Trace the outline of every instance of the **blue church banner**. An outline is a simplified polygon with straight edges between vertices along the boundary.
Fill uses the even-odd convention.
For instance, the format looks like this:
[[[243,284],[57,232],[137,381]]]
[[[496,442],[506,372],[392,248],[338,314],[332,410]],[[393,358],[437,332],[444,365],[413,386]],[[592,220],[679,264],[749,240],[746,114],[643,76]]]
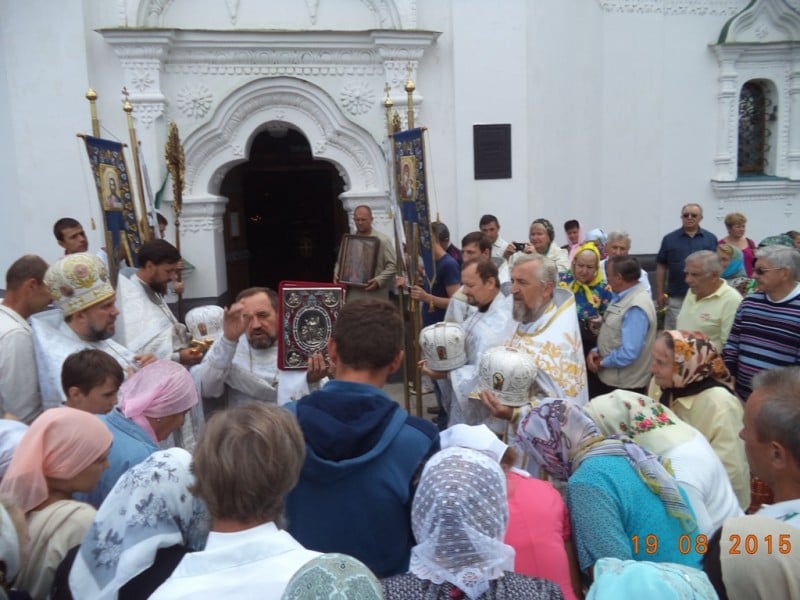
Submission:
[[[143,241],[138,226],[129,175],[121,143],[90,136],[84,136],[87,151],[104,219],[106,250],[113,284],[116,285],[116,277],[119,265],[123,262],[132,267],[138,267],[136,256]]]
[[[432,240],[430,224],[430,215],[425,168],[423,128],[416,128],[410,130],[394,133],[392,137],[394,148],[396,186],[398,203],[406,235],[406,241],[409,246],[408,251],[412,258],[412,266],[416,258],[413,252],[414,225],[417,224],[418,240],[418,256],[422,257],[428,284],[432,286],[436,277],[435,261],[432,251]]]

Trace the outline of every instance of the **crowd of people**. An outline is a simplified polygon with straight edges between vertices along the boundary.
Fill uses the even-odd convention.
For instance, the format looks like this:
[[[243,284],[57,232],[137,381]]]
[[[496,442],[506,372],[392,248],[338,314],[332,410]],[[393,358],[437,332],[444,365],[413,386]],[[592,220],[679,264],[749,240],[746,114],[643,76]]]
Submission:
[[[54,233],[65,254],[51,265],[38,256],[22,256],[8,269],[0,321],[0,597],[46,599],[235,597],[239,598],[540,599],[800,597],[800,342],[800,236],[790,232],[756,243],[745,236],[746,217],[736,212],[726,216],[727,235],[720,239],[701,226],[702,207],[691,203],[681,208],[681,226],[663,237],[652,278],[633,254],[627,232],[583,231],[577,219],[565,222],[563,247],[549,219],[532,220],[527,241],[504,241],[496,216],[484,214],[456,248],[444,223],[432,224],[434,273],[398,279],[411,271],[388,238],[374,230],[368,205],[354,210],[355,235],[376,239],[377,251],[362,285],[350,284],[324,351],[309,355],[307,369],[280,369],[277,340],[280,300],[270,287],[242,289],[230,306],[194,308],[181,324],[165,299],[183,262],[177,249],[162,238],[141,244],[136,269],[122,269],[112,283],[105,253],[90,254],[84,230],[74,218],[57,221]],[[405,293],[423,314],[420,369],[435,391],[434,419],[412,416],[383,390],[405,361],[407,318],[390,299]]]

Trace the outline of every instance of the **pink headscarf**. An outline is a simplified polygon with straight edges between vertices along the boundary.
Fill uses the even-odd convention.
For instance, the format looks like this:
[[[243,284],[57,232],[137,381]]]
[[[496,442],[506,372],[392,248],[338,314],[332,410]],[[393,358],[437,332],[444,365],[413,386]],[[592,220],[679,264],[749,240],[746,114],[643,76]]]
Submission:
[[[110,447],[114,436],[97,416],[87,412],[67,407],[48,409],[35,419],[22,438],[0,486],[0,494],[9,494],[26,514],[48,498],[49,489],[45,478],[70,479],[98,460]]]
[[[142,428],[157,443],[158,439],[147,418],[161,418],[185,412],[198,403],[198,397],[194,382],[186,368],[171,360],[161,359],[146,366],[125,381],[120,388],[121,398],[119,406],[122,413]]]

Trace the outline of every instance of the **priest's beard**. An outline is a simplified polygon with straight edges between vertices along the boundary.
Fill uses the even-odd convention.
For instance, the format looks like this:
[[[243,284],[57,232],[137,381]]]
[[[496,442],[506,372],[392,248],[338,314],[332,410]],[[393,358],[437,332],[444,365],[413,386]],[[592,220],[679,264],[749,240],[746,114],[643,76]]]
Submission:
[[[248,341],[251,348],[256,349],[267,349],[271,347],[275,342],[275,338],[269,336],[264,332],[263,335],[253,336],[255,337],[248,336]]]
[[[112,324],[111,326],[104,329],[98,329],[89,324],[86,339],[89,341],[97,342],[111,338],[115,332],[115,326]]]
[[[542,299],[538,299],[534,307],[530,308],[522,301],[515,300],[513,304],[512,316],[515,321],[522,323],[532,323],[541,317],[548,305],[549,304]]]
[[[163,295],[167,294],[168,288],[168,282],[159,283],[152,282],[148,284],[151,289],[155,292],[159,294]]]

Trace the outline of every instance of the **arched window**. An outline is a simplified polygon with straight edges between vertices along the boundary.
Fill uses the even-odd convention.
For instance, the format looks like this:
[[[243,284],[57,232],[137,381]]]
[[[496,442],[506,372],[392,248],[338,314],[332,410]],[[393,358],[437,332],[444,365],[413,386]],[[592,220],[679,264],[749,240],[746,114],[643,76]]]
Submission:
[[[769,96],[768,82],[764,82],[757,80],[752,80],[745,83],[742,87],[739,102],[738,151],[738,175],[742,176],[767,174],[770,149],[769,140],[771,133],[767,120],[772,117],[772,102]]]

